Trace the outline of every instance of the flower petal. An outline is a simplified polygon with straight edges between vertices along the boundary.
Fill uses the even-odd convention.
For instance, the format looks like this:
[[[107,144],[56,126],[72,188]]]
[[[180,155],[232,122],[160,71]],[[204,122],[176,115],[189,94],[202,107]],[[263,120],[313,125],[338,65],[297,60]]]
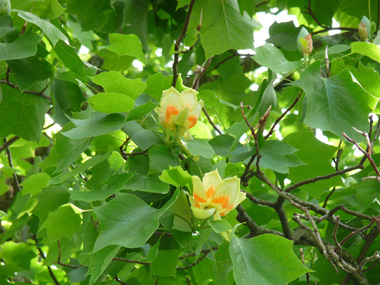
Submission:
[[[212,197],[215,195],[215,191],[220,183],[222,182],[222,180],[218,172],[218,170],[214,170],[214,171],[206,173],[204,176],[203,180],[203,184],[205,191],[206,189],[207,197]]]
[[[216,190],[215,199],[219,199],[223,200],[223,201],[215,202],[216,203],[224,202],[225,198],[224,200],[223,197],[228,197],[228,202],[222,206],[224,207],[222,208],[228,208],[226,207],[234,203],[240,191],[240,181],[236,176],[224,180],[217,186]]]
[[[183,108],[182,101],[182,97],[181,95],[175,88],[171,87],[168,89],[163,91],[163,94],[160,105],[165,111],[167,107],[169,105],[176,107],[179,111]]]
[[[197,103],[197,99],[196,95],[198,92],[193,89],[187,89],[181,92],[183,105],[184,107],[188,107],[190,110],[195,108],[193,107],[195,107]]]
[[[205,219],[209,217],[214,214],[216,209],[215,208],[205,209],[199,208],[192,206],[190,207],[192,211],[194,217],[200,219]]]
[[[200,203],[207,203],[207,197],[206,192],[202,183],[199,177],[197,176],[192,176],[193,188],[193,195],[194,199],[198,201]]]

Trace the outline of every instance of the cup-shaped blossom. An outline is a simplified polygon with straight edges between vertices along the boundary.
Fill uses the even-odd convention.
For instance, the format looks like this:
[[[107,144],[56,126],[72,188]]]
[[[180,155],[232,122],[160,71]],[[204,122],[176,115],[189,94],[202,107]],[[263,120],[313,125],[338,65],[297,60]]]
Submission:
[[[236,176],[222,180],[217,170],[204,174],[203,181],[197,176],[192,176],[193,188],[193,197],[190,198],[191,209],[195,218],[201,219],[205,219],[214,214],[214,220],[219,220],[221,216],[224,216],[232,210],[246,198],[246,194],[240,191],[240,180]]]
[[[297,45],[299,52],[303,54],[305,56],[309,56],[311,53],[313,49],[313,43],[311,35],[305,28],[302,28],[299,33],[297,39]]]
[[[163,95],[161,100],[160,105],[156,110],[160,122],[164,128],[169,129],[175,131],[179,129],[181,135],[191,128],[194,127],[197,122],[201,112],[203,104],[203,101],[198,101],[196,96],[198,92],[193,89],[187,89],[179,93],[173,86],[163,92]]]
[[[359,37],[362,41],[367,42],[371,37],[370,31],[371,29],[371,24],[368,18],[364,16],[363,16],[360,23],[359,22],[358,31]]]

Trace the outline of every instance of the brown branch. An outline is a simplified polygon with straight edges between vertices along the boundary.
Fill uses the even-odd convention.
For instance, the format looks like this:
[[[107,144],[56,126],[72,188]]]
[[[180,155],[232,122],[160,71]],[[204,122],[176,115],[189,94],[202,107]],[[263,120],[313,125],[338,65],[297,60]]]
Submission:
[[[185,270],[195,266],[201,262],[208,254],[210,252],[205,252],[201,257],[191,264],[187,266],[183,267],[178,267],[175,269],[180,270]]]
[[[218,134],[223,134],[221,130],[219,130],[219,129],[213,122],[211,118],[204,107],[202,107],[202,110],[203,112],[206,116],[210,124],[212,125],[216,132],[220,133]]]
[[[257,8],[270,2],[270,0],[266,0],[266,1],[261,2],[255,5],[255,8]]]
[[[193,89],[198,90],[200,81],[205,73],[207,69],[210,65],[212,61],[213,56],[212,56],[202,64],[201,71],[195,75],[195,77],[192,86]]]
[[[345,237],[340,243],[340,245],[342,245],[350,238],[368,229],[372,226],[375,221],[374,219],[370,224],[364,227],[353,232],[352,232]]]
[[[275,210],[280,220],[284,234],[285,238],[292,240],[292,234],[287,216],[287,215],[283,207],[283,202],[284,204],[285,199],[281,197],[279,197],[274,207]]]
[[[47,88],[46,86],[44,89],[39,92],[31,91],[23,91],[22,93],[35,95],[43,98],[51,102],[51,98],[43,94],[43,93]],[[6,79],[4,80],[0,80],[0,84],[5,84],[15,89],[19,89],[19,87],[15,84]]]
[[[0,153],[4,150],[8,149],[11,145],[19,139],[21,138],[17,136],[15,136],[13,137],[2,145],[0,147]]]
[[[284,113],[282,113],[280,117],[275,120],[277,121],[275,121],[267,135],[264,137],[266,141],[273,133],[276,126],[284,117],[297,103],[299,100],[301,96],[303,91],[301,91],[293,103],[286,109]]]
[[[111,260],[116,261],[120,261],[128,263],[132,263],[144,265],[149,265],[150,263],[151,262],[147,262],[136,260],[132,260],[120,257],[115,257]]]
[[[60,242],[61,241],[57,240],[58,248],[59,249],[58,258],[57,262],[52,262],[59,265],[60,265],[64,267],[66,267],[74,269],[84,266],[82,265],[74,265],[62,263],[60,259],[61,259],[61,247]]]
[[[284,190],[287,192],[293,191],[292,190],[304,185],[317,182],[317,181],[329,179],[333,177],[338,176],[357,169],[361,169],[364,167],[361,165],[358,165],[351,167],[326,175],[319,176],[301,181],[289,186]]]
[[[53,272],[50,266],[47,266],[48,271],[50,276],[52,279],[54,283],[54,284],[58,285],[60,284]],[[45,256],[41,248],[37,247],[37,251],[38,250],[41,257],[45,260],[46,257]]]
[[[117,277],[119,276],[116,276],[112,279],[114,280],[120,284],[124,285],[128,285],[128,284],[122,281]]]
[[[8,146],[6,149],[6,151],[9,165],[12,169],[13,173],[12,175],[18,192],[22,191],[21,190],[21,188],[16,171],[15,171],[12,159],[11,152]],[[4,146],[8,142],[6,138],[4,138]]]
[[[303,250],[304,249],[300,248],[300,253],[302,262],[305,267],[306,267],[304,253],[303,254]],[[306,276],[307,285],[310,285],[310,277],[308,272],[307,271]]]
[[[361,148],[356,141],[352,139],[345,133],[343,133],[343,135],[347,140],[355,145],[366,157],[369,161],[372,167],[375,171],[377,176],[380,177],[380,172],[373,159],[372,158],[371,154],[372,150],[371,143],[367,132],[361,132],[355,129],[357,131],[363,135],[366,138],[367,142],[367,151]]]
[[[173,77],[172,86],[175,87],[176,85],[177,80],[178,76],[178,70],[179,56],[180,46],[183,39],[187,31],[188,26],[189,24],[190,18],[195,1],[196,0],[192,0],[189,5],[189,6],[186,18],[181,33],[177,39],[174,48],[175,52],[174,53],[173,72]]]

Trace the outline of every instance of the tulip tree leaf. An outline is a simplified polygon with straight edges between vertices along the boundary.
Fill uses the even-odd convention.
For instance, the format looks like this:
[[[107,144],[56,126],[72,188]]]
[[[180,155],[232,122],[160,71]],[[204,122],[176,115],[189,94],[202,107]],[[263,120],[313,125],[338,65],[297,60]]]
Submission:
[[[27,58],[33,56],[37,53],[37,43],[41,40],[41,36],[37,35],[30,30],[19,37],[14,41],[10,43],[0,43],[0,60],[13,60]]]
[[[358,53],[368,57],[380,63],[380,47],[377,45],[372,43],[364,42],[353,42],[351,45],[351,49],[353,53]]]
[[[202,140],[198,139],[196,140],[183,140],[184,145],[193,156],[199,155],[204,157],[207,158],[212,158],[214,154],[214,150],[209,143],[206,140]]]
[[[160,181],[158,177],[154,175],[149,176],[145,176],[140,174],[135,174],[133,178],[128,181],[125,186],[126,189],[134,190],[139,191],[154,193],[164,194],[168,193],[169,189],[169,185]]]
[[[331,161],[332,157],[336,151],[335,147],[323,143],[316,139],[311,132],[297,132],[291,134],[284,138],[284,142],[298,150],[295,154],[302,159],[302,162],[306,164],[290,168],[288,177],[293,183],[317,176],[326,175],[334,172],[334,169],[331,165]],[[301,186],[301,188],[316,197],[320,197],[324,190],[336,185],[342,185],[341,177],[334,177],[327,180],[323,180]]]
[[[38,26],[45,34],[50,41],[51,41],[54,47],[59,40],[65,41],[68,41],[67,37],[56,27],[48,21],[42,19],[36,15],[25,11],[17,10],[12,10],[18,13],[19,17],[23,18],[24,20],[34,24]]]
[[[280,284],[287,284],[304,274],[311,271],[303,265],[292,250],[293,242],[289,240],[279,236],[269,234],[265,234],[250,239],[238,238],[233,234],[230,245],[230,252],[233,265],[233,270],[234,278],[237,284],[259,284],[263,285]]]
[[[118,252],[120,248],[120,246],[108,246],[96,252],[92,253],[89,254],[90,262],[87,275],[91,275],[91,277],[89,283],[92,284],[99,278],[111,262]]]
[[[268,43],[255,49],[256,54],[252,58],[259,64],[270,69],[275,72],[281,74],[291,72],[295,70],[302,65],[302,61],[295,61],[291,62],[286,59],[283,54],[281,50]]]
[[[0,120],[1,124],[0,131],[0,137],[5,137],[11,134],[17,135],[26,140],[39,142],[39,141],[43,125],[45,121],[45,114],[49,108],[49,104],[46,99],[31,94],[21,93],[16,89],[3,85],[1,86],[2,92],[2,98],[0,106]],[[12,109],[12,113],[8,111]]]
[[[120,72],[114,71],[110,71],[108,72],[103,72],[99,74],[92,78],[92,81],[97,84],[102,86],[106,92],[114,92],[126,95],[135,100],[145,89],[146,85],[140,78],[136,79],[130,79],[123,76]]]
[[[63,237],[67,237],[71,239],[75,233],[79,231],[82,225],[82,211],[71,203],[60,206],[55,212],[50,212],[45,222],[41,225],[41,229],[46,229],[50,241],[55,241]]]
[[[163,141],[153,132],[149,130],[145,129],[136,121],[128,121],[123,128],[123,130],[133,141],[138,146],[143,150],[145,150],[149,148],[154,145],[161,144],[163,144]]]
[[[129,35],[121,34],[114,34],[109,34],[110,45],[104,48],[114,53],[120,57],[124,56],[128,56],[137,58],[140,62],[145,63],[146,61],[145,56],[142,50],[142,45],[139,38],[134,34],[127,34]]]
[[[119,245],[128,248],[133,248],[142,247],[148,239],[157,229],[159,225],[159,217],[174,203],[178,196],[178,190],[161,209],[156,209],[149,206],[139,198],[134,195],[122,193],[117,193],[114,199],[102,206],[95,208],[95,212],[99,219],[99,223],[101,228],[101,232],[94,246],[94,251],[97,251],[109,245]]]
[[[192,183],[192,179],[189,173],[188,172],[183,170],[181,166],[176,166],[178,167],[169,167],[169,169],[163,171],[159,178],[162,181],[169,184],[175,185],[176,187],[183,186],[187,185]]]
[[[366,92],[356,81],[348,70],[343,71],[337,75],[329,78],[323,78],[320,69],[320,62],[317,62],[308,67],[306,71],[302,73],[300,83],[306,94],[307,100],[307,108],[305,122],[309,126],[332,132],[341,137],[343,132],[347,133],[351,137],[358,140],[362,140],[365,138],[352,129],[354,127],[360,130],[367,130],[368,126],[368,115],[375,107],[378,100]]]
[[[38,194],[41,190],[43,188],[47,186],[50,179],[49,175],[45,173],[39,173],[32,175],[22,182],[21,186],[23,186],[22,193],[24,194],[28,194],[34,195]]]
[[[90,104],[93,109],[105,113],[117,113],[128,112],[133,108],[134,104],[134,100],[128,96],[123,94],[112,92],[105,92],[103,93],[99,93],[92,97],[87,100]]]
[[[85,138],[94,137],[106,134],[121,129],[125,123],[125,114],[117,113],[108,115],[97,112],[90,115],[92,116],[87,119],[71,119],[71,121],[78,127],[61,133],[72,139],[77,140]]]
[[[206,58],[222,53],[230,49],[243,49],[252,48],[253,36],[253,27],[258,24],[246,14],[241,15],[237,1],[227,0],[216,0],[214,1],[206,1],[202,3],[203,15],[207,14],[209,16],[202,19],[202,27],[201,31],[202,41],[202,45],[205,51]]]
[[[290,167],[295,167],[300,166],[305,164],[294,154],[298,151],[291,146],[283,142],[271,140],[265,142],[264,146],[260,150],[260,155],[262,156],[260,160],[260,166],[268,168],[280,173],[288,173]]]
[[[174,153],[173,153],[172,149],[166,146],[162,145],[156,145],[149,149],[148,153],[149,157],[149,172],[152,173],[160,173],[164,170],[169,168],[171,166],[173,167],[179,165],[179,160],[178,156]]]

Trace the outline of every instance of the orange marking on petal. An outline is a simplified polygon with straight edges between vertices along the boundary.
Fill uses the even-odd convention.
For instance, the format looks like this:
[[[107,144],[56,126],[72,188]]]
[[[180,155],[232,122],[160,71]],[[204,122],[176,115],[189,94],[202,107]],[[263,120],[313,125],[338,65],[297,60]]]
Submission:
[[[224,209],[228,208],[229,204],[229,197],[225,195],[224,196],[218,197],[213,199],[212,202],[213,203],[217,204],[221,204],[223,209]]]
[[[208,201],[198,195],[196,194],[194,194],[194,199],[195,199],[197,203],[205,203]]]
[[[189,116],[187,120],[191,123],[189,127],[188,127],[189,129],[193,127],[194,127],[198,120],[197,117],[193,116]]]
[[[215,191],[215,190],[212,185],[206,192],[207,198],[214,197]]]
[[[179,111],[175,106],[169,105],[168,105],[166,109],[166,112],[165,121],[168,122],[171,116],[171,115],[175,115],[176,116],[179,112]]]

